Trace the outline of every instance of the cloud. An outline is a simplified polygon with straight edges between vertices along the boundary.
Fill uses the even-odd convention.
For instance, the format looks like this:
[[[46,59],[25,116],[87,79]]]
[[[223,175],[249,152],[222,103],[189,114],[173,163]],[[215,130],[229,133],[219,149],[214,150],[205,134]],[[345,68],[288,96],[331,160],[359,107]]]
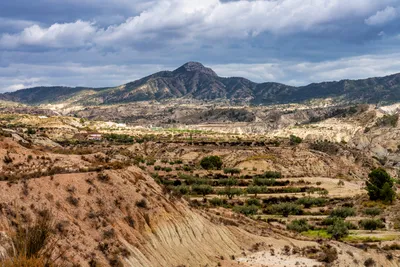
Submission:
[[[379,11],[365,20],[365,22],[366,24],[371,26],[382,25],[393,20],[398,16],[398,12],[397,11],[394,7],[389,6],[384,9]]]
[[[43,28],[37,25],[30,26],[18,34],[6,34],[1,37],[0,42],[4,47],[15,47],[29,45],[60,48],[67,47],[80,47],[91,44],[101,47],[134,46],[151,41],[155,44],[195,43],[199,40],[241,39],[252,38],[263,33],[269,33],[278,36],[302,32],[321,32],[325,30],[331,31],[335,29],[340,32],[344,28],[338,28],[335,23],[341,23],[353,21],[363,23],[366,16],[374,15],[364,22],[369,23],[377,23],[393,16],[393,8],[387,8],[382,11],[376,12],[395,0],[348,0],[288,0],[272,1],[268,0],[260,1],[236,1],[222,2],[218,0],[161,0],[159,1],[151,1],[147,4],[141,2],[139,14],[128,18],[125,22],[103,28],[95,25],[91,22],[79,20],[73,23],[54,24],[47,28]],[[93,2],[92,0],[83,0],[84,5]],[[97,5],[110,5],[103,1]],[[149,46],[148,42],[145,46]]]
[[[81,47],[90,44],[91,37],[95,34],[96,30],[91,23],[78,20],[74,23],[54,24],[47,28],[43,28],[38,25],[33,25],[24,29],[20,34],[4,34],[0,39],[0,46],[8,48],[13,48],[26,45],[29,46],[38,46],[59,48],[70,47]]]
[[[281,61],[253,64],[232,64],[216,65],[212,66],[216,73],[222,76],[242,76],[258,82],[278,82],[300,86],[315,82],[332,81],[347,79],[362,79],[371,77],[384,76],[400,72],[400,53],[395,54],[375,55],[368,55],[344,58],[336,60],[317,62],[297,61]]]
[[[247,78],[256,82],[279,82],[291,85],[306,85],[313,82],[331,81],[345,79],[361,79],[370,77],[383,76],[400,72],[400,53],[380,55],[369,55],[319,62],[274,60],[269,62],[253,64],[236,63],[226,64],[204,64],[215,70],[218,75],[225,77],[239,76]],[[162,70],[172,70],[180,66],[182,63],[169,65],[155,64],[97,65],[93,66],[73,63],[51,64],[11,64],[6,67],[0,68],[0,92],[11,91],[23,88],[37,86],[61,85],[65,86],[112,87],[127,83]]]

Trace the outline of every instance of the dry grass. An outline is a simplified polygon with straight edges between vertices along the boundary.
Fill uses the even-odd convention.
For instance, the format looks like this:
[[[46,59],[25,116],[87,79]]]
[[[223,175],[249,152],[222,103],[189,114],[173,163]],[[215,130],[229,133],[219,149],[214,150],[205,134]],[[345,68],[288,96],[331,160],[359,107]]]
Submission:
[[[17,255],[19,256],[14,257],[3,262],[1,262],[1,266],[4,267],[37,267],[54,266],[52,265],[46,265],[44,260],[41,258],[26,258],[28,257],[21,255]]]
[[[21,223],[18,223],[16,230],[12,237],[12,241],[14,246],[14,255],[5,261],[1,263],[1,267],[14,266],[40,267],[44,266],[48,267],[55,266],[55,262],[61,257],[63,253],[55,255],[55,250],[57,246],[58,240],[52,238],[54,231],[54,221],[52,213],[48,210],[44,209],[39,211],[38,216],[34,224],[25,226]]]

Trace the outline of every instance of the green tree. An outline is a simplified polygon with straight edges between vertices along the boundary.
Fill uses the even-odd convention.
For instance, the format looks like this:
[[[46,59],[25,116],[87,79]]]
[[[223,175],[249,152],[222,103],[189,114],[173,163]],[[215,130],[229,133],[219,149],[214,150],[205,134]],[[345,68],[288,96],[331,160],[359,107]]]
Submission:
[[[237,168],[226,168],[223,170],[225,174],[229,174],[233,176],[235,174],[240,174],[241,170]]]
[[[367,185],[367,189],[369,196],[371,200],[381,200],[392,203],[395,197],[395,193],[393,189],[392,190],[393,185],[393,181],[389,174],[382,168],[377,168],[370,173],[368,177]]]
[[[370,230],[371,232],[379,228],[383,228],[384,226],[383,222],[380,220],[378,220],[370,219],[360,220],[359,225],[365,230]]]
[[[248,186],[246,190],[247,193],[250,194],[254,194],[255,199],[256,198],[258,194],[262,193],[262,188],[258,186]]]
[[[336,218],[333,223],[332,225],[327,228],[327,232],[332,235],[332,239],[333,238],[336,240],[338,240],[349,235],[349,231],[346,224],[342,218]]]
[[[200,163],[201,167],[206,170],[220,170],[223,164],[221,158],[218,156],[209,156],[203,158]]]
[[[243,194],[243,190],[239,188],[235,188],[227,187],[223,189],[218,191],[218,194],[221,195],[225,195],[230,199],[231,199],[235,196],[239,196]]]
[[[209,194],[213,193],[213,188],[209,185],[199,184],[201,185],[193,185],[192,188],[192,192],[202,195],[204,197]]]
[[[293,231],[301,233],[302,232],[308,231],[310,229],[310,225],[308,223],[306,219],[301,219],[299,220],[294,220],[289,224],[287,225],[287,229]]]

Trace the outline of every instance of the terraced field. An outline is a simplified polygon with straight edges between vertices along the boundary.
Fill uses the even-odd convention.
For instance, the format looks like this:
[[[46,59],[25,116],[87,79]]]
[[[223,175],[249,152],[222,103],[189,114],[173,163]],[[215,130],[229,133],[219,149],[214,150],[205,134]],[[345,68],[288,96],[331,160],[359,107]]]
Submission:
[[[194,207],[207,210],[216,214],[231,212],[233,216],[246,216],[255,220],[267,222],[279,229],[293,232],[306,238],[317,239],[340,239],[344,242],[353,243],[370,243],[400,240],[400,233],[394,230],[392,225],[385,222],[384,211],[386,207],[381,203],[368,202],[366,196],[365,182],[356,180],[350,181],[326,177],[285,177],[279,172],[265,170],[251,169],[227,168],[223,170],[205,170],[190,161],[177,160],[172,162],[160,161],[154,161],[141,167],[153,173],[153,178],[175,197],[186,199]],[[341,221],[348,231],[342,236],[335,236],[334,226],[336,221]],[[372,228],[365,224],[376,223]]]

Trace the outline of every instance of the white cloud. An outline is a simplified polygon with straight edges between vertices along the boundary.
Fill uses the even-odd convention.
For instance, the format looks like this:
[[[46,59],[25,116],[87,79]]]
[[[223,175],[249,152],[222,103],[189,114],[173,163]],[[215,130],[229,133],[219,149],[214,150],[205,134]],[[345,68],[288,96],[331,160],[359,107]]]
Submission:
[[[203,38],[208,39],[245,38],[252,37],[264,32],[269,32],[276,35],[289,34],[293,32],[310,31],[342,21],[351,21],[358,20],[362,23],[365,17],[376,14],[367,20],[371,23],[381,22],[383,16],[389,17],[393,11],[389,8],[375,13],[396,0],[318,0],[280,0],[276,1],[266,0],[252,1],[248,0],[225,2],[218,0],[161,0],[159,1],[151,1],[145,5],[140,5],[140,14],[129,18],[124,23],[113,25],[103,29],[89,22],[79,21],[74,23],[56,24],[46,28],[35,25],[24,29],[21,33],[12,35],[6,34],[1,37],[0,44],[4,47],[16,47],[26,45],[30,45],[61,48],[66,47],[82,47],[90,43],[101,46],[129,45],[142,40],[155,40],[160,43],[173,42],[186,42]],[[89,3],[94,0],[84,0],[84,2]]]
[[[211,67],[221,76],[240,76],[248,78],[258,82],[280,82],[292,85],[306,85],[313,82],[332,81],[346,79],[361,79],[373,77],[390,75],[396,73],[400,73],[400,54],[389,54],[385,55],[369,55],[356,57],[352,57],[329,61],[317,62],[309,62],[277,61],[272,63],[256,64],[237,64],[215,65]]]
[[[382,25],[393,20],[398,16],[398,12],[397,11],[394,7],[389,6],[384,9],[379,11],[365,20],[365,24],[373,26],[378,25]]]
[[[20,34],[4,34],[0,39],[0,46],[8,48],[12,48],[25,45],[61,48],[66,47],[79,47],[84,46],[90,43],[90,39],[92,38],[96,31],[95,27],[91,23],[78,20],[75,23],[55,24],[47,28],[43,28],[38,25],[33,25],[24,29]]]

